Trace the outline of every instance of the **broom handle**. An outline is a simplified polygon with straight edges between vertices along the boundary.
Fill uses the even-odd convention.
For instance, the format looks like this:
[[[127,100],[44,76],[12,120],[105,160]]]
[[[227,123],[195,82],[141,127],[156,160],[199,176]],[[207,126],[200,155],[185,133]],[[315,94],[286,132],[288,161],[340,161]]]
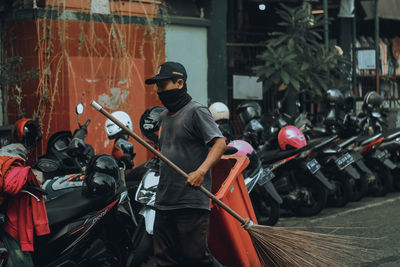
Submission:
[[[93,107],[105,116],[112,121],[146,148],[166,163],[181,175],[187,179],[189,178],[188,174],[186,173],[167,158],[148,143],[143,139],[131,130],[124,125],[117,119],[108,112],[103,109],[101,105],[92,100],[91,105]],[[209,191],[202,186],[201,185],[198,189],[201,191],[225,210],[235,218],[243,224],[247,221],[233,210],[214,195]]]

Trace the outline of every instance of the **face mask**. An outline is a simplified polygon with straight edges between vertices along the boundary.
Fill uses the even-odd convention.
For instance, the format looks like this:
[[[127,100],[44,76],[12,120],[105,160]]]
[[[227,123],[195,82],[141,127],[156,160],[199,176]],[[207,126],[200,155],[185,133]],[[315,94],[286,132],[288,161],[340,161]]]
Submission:
[[[158,94],[159,98],[162,103],[170,112],[174,113],[181,109],[183,107],[189,102],[190,102],[192,98],[188,93],[187,95],[187,90],[183,89],[174,89],[165,91],[161,92],[158,92]]]

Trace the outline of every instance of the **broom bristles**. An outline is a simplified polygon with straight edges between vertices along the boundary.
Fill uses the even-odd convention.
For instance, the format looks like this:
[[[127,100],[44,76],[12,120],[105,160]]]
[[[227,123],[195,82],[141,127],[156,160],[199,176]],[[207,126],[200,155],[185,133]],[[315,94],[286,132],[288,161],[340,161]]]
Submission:
[[[251,225],[247,230],[252,240],[262,266],[344,266],[349,264],[349,261],[359,260],[361,250],[371,252],[372,250],[363,249],[357,246],[358,237],[328,234],[318,233],[299,230],[291,230],[281,227],[275,227],[259,225]]]

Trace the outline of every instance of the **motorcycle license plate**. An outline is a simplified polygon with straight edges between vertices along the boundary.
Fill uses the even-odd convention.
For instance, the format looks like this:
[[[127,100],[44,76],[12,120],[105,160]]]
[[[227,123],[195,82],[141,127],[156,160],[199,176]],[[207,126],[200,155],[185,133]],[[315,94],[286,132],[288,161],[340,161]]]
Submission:
[[[385,159],[389,158],[390,155],[389,154],[387,150],[385,150],[381,151],[381,152],[377,154],[377,158],[380,159]]]
[[[321,167],[317,160],[315,159],[313,159],[311,160],[306,163],[306,167],[309,169],[312,174],[315,174]]]
[[[263,171],[263,179],[259,179],[258,184],[262,186],[267,182],[271,180],[275,177],[274,173],[268,168],[265,168]]]
[[[346,154],[337,159],[336,160],[335,162],[336,164],[339,168],[341,170],[345,168],[354,162],[354,160],[352,156],[348,153],[346,153]]]

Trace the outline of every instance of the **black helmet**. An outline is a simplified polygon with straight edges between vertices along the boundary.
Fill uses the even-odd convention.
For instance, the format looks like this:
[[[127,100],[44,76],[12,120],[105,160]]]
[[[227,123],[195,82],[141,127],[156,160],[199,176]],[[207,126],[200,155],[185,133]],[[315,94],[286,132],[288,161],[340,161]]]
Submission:
[[[346,91],[345,95],[344,93],[345,108],[346,110],[350,110],[353,109],[356,103],[356,101],[355,97],[351,91],[349,90],[350,91]]]
[[[252,119],[256,119],[261,118],[261,115],[262,111],[261,107],[257,102],[253,101],[246,101],[239,105],[236,109],[242,122],[245,124],[252,120]]]
[[[39,126],[36,122],[31,119],[27,118],[25,118],[18,120],[14,125],[14,142],[18,142],[23,144],[23,145],[29,149],[30,148],[34,147],[39,140],[40,142],[40,140],[42,136],[41,131]]]
[[[344,103],[344,97],[341,91],[337,89],[329,89],[326,93],[326,100],[328,104],[333,105],[343,105]]]
[[[382,104],[383,100],[381,96],[376,92],[375,91],[371,91],[366,94],[364,98],[364,103],[363,103],[366,108],[371,110],[375,107],[379,107]]]
[[[140,129],[142,134],[150,140],[156,145],[158,145],[158,141],[159,139],[157,134],[156,133],[160,128],[161,122],[160,117],[161,113],[165,110],[165,108],[160,106],[155,106],[148,108],[142,115],[140,119]]]
[[[85,173],[85,177],[82,190],[83,194],[90,197],[107,197],[112,196],[116,193],[117,187],[117,183],[120,174],[120,170],[117,162],[112,156],[105,154],[99,154],[92,158],[87,168]]]

